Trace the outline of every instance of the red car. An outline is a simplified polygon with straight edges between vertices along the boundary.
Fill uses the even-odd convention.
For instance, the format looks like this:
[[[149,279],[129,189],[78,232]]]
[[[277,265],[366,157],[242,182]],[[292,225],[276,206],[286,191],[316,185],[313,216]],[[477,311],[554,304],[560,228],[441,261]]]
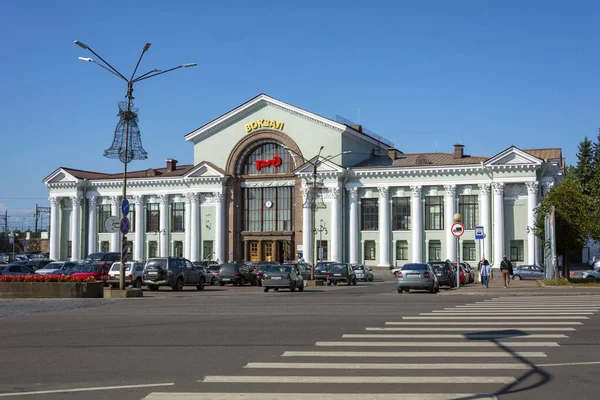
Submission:
[[[462,265],[460,267],[460,282],[461,286],[466,284],[466,278],[464,269]],[[456,271],[456,269],[457,264],[455,263],[454,263],[452,264]]]
[[[103,262],[96,262],[98,263],[93,263],[83,266],[79,272],[72,274],[71,277],[92,278],[98,281],[102,281],[104,284],[104,286],[108,286],[108,274],[110,266]]]

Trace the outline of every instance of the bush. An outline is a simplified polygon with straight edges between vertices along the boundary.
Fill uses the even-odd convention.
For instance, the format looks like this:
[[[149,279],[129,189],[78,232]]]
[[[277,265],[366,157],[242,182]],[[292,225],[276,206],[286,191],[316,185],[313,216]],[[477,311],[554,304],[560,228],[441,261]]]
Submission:
[[[0,277],[0,282],[95,282],[95,278],[81,277],[75,277],[60,275],[44,275],[35,274],[31,275],[9,275]]]

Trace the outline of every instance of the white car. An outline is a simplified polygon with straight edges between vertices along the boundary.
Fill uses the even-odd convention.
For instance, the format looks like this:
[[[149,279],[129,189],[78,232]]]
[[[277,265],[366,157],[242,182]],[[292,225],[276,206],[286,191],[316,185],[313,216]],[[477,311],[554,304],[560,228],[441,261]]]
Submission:
[[[68,261],[59,261],[57,262],[51,262],[46,265],[42,268],[35,271],[35,274],[42,275],[50,275],[59,274],[64,275],[77,267],[77,263]]]
[[[144,266],[144,262],[130,261],[125,263],[125,286],[130,285],[135,288],[142,288],[142,277]],[[111,267],[108,274],[108,280],[109,286],[113,289],[119,289],[120,273],[120,262],[114,262]]]

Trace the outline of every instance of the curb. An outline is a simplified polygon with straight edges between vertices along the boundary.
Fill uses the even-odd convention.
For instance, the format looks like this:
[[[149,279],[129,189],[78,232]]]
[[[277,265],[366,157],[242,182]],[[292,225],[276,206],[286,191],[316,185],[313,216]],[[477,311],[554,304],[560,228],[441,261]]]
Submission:
[[[440,296],[458,296],[462,295],[467,296],[476,296],[495,297],[518,296],[596,296],[600,293],[588,292],[531,292],[447,292],[441,293],[441,292],[437,294]]]

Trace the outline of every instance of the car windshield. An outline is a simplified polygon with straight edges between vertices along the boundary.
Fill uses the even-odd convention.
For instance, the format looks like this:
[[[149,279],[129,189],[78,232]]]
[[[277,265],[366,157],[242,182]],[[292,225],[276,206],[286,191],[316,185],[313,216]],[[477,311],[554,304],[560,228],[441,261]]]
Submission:
[[[96,272],[100,271],[101,267],[100,265],[95,265],[91,264],[83,267],[80,271],[81,272]]]
[[[236,267],[235,264],[223,264],[220,268],[219,272],[222,274],[224,272],[229,273],[233,273],[236,271]]]
[[[426,264],[407,264],[402,267],[403,272],[404,271],[408,270],[415,271],[425,271],[428,269]]]
[[[89,255],[84,259],[84,262],[87,264],[94,262],[101,261],[104,255],[103,253],[93,253]]]
[[[120,264],[118,263],[116,263],[112,265],[111,270],[112,271],[119,271],[120,269]]]
[[[61,268],[63,264],[61,263],[49,263],[42,269],[59,269]]]
[[[345,273],[346,271],[346,265],[342,264],[332,264],[330,267],[330,271],[336,273]]]
[[[290,274],[292,271],[292,267],[290,266],[269,265],[268,265],[265,269],[267,273],[279,273]]]
[[[359,270],[364,271],[365,269],[365,267],[361,265],[357,265],[359,266],[353,266],[354,271],[355,270]]]

